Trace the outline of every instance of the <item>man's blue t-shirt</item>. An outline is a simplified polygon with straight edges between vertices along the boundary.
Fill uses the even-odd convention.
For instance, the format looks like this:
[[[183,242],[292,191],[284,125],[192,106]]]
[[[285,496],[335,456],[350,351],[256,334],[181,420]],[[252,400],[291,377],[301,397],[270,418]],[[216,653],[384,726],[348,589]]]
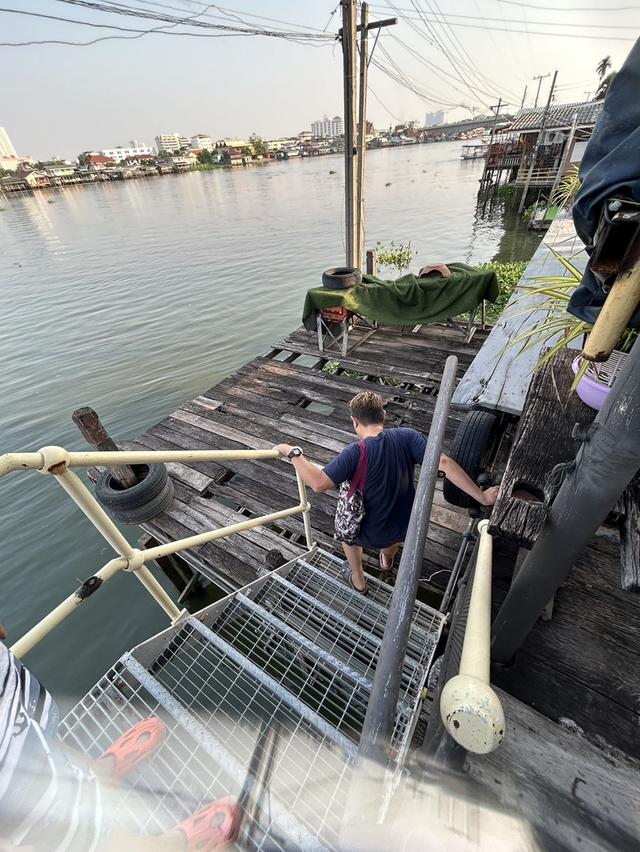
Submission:
[[[411,428],[384,429],[378,436],[365,438],[368,462],[367,476],[364,489],[365,516],[357,544],[373,549],[382,548],[404,540],[409,522],[414,496],[414,465],[422,463],[426,446],[426,439],[422,434]],[[355,473],[360,453],[358,441],[346,447],[336,458],[324,468],[324,473],[337,485],[352,478]]]

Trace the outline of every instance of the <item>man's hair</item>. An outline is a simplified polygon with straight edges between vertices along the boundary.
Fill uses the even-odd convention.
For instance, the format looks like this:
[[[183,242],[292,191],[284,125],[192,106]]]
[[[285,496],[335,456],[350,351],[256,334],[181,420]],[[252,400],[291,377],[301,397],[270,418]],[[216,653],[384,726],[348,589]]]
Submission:
[[[384,423],[384,406],[382,398],[376,393],[371,391],[366,391],[358,394],[351,399],[349,403],[349,408],[351,416],[356,419],[364,426]]]

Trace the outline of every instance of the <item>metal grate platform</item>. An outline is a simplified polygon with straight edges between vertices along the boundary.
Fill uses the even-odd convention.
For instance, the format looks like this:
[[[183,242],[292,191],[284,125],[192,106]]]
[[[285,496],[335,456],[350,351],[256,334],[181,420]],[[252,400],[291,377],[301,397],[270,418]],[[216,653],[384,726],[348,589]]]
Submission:
[[[168,735],[158,751],[121,788],[109,794],[117,828],[154,834],[167,831],[206,803],[228,796],[241,802],[244,817],[237,845],[246,850],[337,849],[339,828],[387,616],[392,588],[370,577],[371,596],[364,598],[345,584],[340,575],[340,561],[321,550],[280,569],[151,638],[126,655],[65,718],[59,732],[68,743],[95,757],[138,720],[158,715],[167,723]],[[425,679],[443,626],[443,615],[417,602],[414,613],[409,651],[403,666],[402,687],[391,750],[401,764],[418,717]],[[257,771],[256,753],[265,758]]]

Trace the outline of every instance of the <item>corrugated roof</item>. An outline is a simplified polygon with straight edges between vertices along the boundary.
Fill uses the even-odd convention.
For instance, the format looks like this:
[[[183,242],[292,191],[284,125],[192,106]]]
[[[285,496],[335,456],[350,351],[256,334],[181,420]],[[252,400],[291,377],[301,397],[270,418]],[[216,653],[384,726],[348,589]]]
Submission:
[[[577,127],[593,126],[602,108],[603,101],[591,102],[585,102],[556,105],[551,106],[545,124],[545,129],[570,128],[575,114],[578,114]],[[545,107],[521,109],[516,115],[508,130],[522,132],[532,132],[540,129],[542,125],[542,119]]]

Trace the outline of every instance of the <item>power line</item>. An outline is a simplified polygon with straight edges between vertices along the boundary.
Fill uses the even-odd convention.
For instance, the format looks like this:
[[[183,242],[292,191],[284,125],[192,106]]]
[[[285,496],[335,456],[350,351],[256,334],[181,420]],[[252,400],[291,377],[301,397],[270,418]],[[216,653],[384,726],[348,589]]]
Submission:
[[[638,5],[614,7],[573,7],[569,8],[554,6],[545,6],[522,2],[517,2],[517,0],[496,0],[496,2],[523,8],[530,8],[544,11],[557,13],[566,12],[570,13],[577,12],[596,12],[603,13],[627,11],[638,11]],[[400,12],[410,12],[415,11],[412,9],[394,7],[395,11]],[[372,8],[384,9],[383,6],[372,5]]]
[[[583,39],[632,42],[635,38],[625,38],[617,36],[600,36],[585,34],[561,33],[549,31],[523,30],[493,26],[485,28],[495,31],[524,34],[527,32],[533,35],[539,35],[547,37],[553,36],[557,37]],[[449,24],[453,27],[476,29],[486,29],[480,25],[454,21]],[[432,18],[428,19],[421,19],[429,23],[440,23],[437,19]],[[627,31],[630,27],[624,27]],[[562,26],[562,24],[558,24],[555,26]]]
[[[557,27],[588,28],[593,29],[609,29],[628,30],[630,25],[589,24],[566,22],[554,22],[534,20],[527,19],[527,23],[530,24]],[[488,17],[484,15],[467,15],[447,12],[445,17],[467,20],[481,20],[483,23],[483,28],[489,30],[485,23],[487,21],[507,23],[524,24],[522,20],[512,18],[496,17]],[[447,26],[456,26],[455,21],[451,25],[447,24]],[[420,20],[416,18],[412,20]]]
[[[281,39],[307,41],[333,41],[334,37],[330,34],[270,29],[252,26],[242,27],[233,26],[229,24],[215,24],[205,21],[190,19],[188,22],[190,26],[221,31],[231,33],[244,33],[252,35],[262,35]],[[150,10],[140,10],[120,4],[93,2],[89,0],[57,0],[58,2],[95,11],[109,13],[176,24],[184,24],[186,19]]]

